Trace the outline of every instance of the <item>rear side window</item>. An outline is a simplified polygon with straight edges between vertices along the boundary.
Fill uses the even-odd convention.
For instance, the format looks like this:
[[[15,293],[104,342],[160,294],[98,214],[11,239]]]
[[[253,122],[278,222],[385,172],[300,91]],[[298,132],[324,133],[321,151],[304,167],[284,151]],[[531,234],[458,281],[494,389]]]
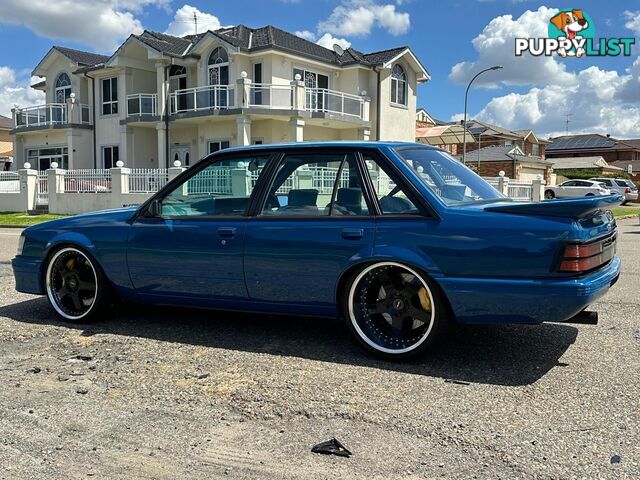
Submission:
[[[363,154],[366,166],[368,172],[375,191],[376,197],[383,215],[395,215],[416,214],[420,213],[413,201],[409,198],[404,189],[397,185],[390,174],[374,157],[369,154]]]
[[[279,168],[270,187],[262,212],[266,216],[358,216],[369,215],[355,156],[351,154],[291,154],[286,156]]]
[[[616,180],[616,184],[621,187],[626,187],[628,186],[626,182],[622,180]]]

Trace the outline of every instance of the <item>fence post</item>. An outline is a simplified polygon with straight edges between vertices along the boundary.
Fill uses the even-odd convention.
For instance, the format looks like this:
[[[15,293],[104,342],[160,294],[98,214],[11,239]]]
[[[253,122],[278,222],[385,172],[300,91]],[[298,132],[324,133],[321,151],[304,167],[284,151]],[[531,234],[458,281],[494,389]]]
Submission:
[[[243,167],[235,167],[231,169],[231,178],[232,196],[247,196],[251,190],[251,179],[250,174],[246,167],[242,166]]]
[[[305,110],[305,89],[304,84],[299,74],[297,74],[295,79],[290,82],[292,89],[292,110]]]
[[[66,213],[59,203],[59,195],[63,195],[65,191],[64,180],[65,170],[61,169],[55,169],[51,168],[46,170],[47,174],[48,190],[49,213]]]
[[[545,183],[543,180],[541,175],[538,175],[538,177],[532,181],[532,193],[531,200],[535,202],[541,201],[544,197],[544,187]]]
[[[18,171],[20,188],[20,202],[21,208],[26,212],[35,210],[36,204],[37,193],[38,171],[31,169],[22,169]]]
[[[498,183],[498,190],[505,195],[508,196],[509,192],[509,178],[505,176],[505,172],[500,170],[499,174]]]
[[[241,73],[241,78],[237,79],[236,84],[236,104],[238,108],[246,108],[250,103],[250,85],[252,81],[247,78],[247,74],[244,70]]]
[[[364,121],[369,121],[370,119],[370,107],[371,101],[370,97],[366,96],[366,91],[362,91],[362,96],[363,100],[362,105],[361,119]]]
[[[314,189],[313,180],[313,170],[306,168],[301,168],[296,171],[297,185],[294,181],[294,188],[301,189]]]
[[[176,166],[168,168],[168,181],[171,181],[183,172],[185,171],[185,168],[180,166]]]
[[[124,195],[129,194],[129,181],[130,169],[123,167],[110,168],[111,180],[111,206],[114,208],[119,208],[127,204]]]

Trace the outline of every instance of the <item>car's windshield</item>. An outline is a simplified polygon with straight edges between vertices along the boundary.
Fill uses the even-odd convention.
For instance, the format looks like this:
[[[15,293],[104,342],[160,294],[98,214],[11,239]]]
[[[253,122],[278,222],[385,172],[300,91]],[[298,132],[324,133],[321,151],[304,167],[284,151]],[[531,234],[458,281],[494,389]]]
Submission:
[[[439,150],[422,147],[404,147],[396,150],[397,154],[415,171],[426,186],[448,205],[481,201],[505,199],[504,195],[499,192],[474,172],[446,153]]]

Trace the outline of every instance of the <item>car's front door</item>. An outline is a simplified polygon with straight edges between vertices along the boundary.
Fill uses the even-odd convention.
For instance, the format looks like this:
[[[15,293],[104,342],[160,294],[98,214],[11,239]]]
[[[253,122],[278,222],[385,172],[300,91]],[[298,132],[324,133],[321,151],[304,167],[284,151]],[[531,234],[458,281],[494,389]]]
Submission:
[[[578,190],[576,181],[568,181],[561,184],[558,190],[558,197],[570,197],[580,195]]]
[[[326,313],[335,308],[337,279],[350,263],[369,256],[372,250],[375,223],[363,192],[359,161],[354,153],[339,151],[327,153],[311,153],[307,150],[299,153],[287,153],[282,159],[264,196],[264,201],[248,224],[245,242],[245,274],[249,295],[253,300],[289,304],[292,312],[296,311],[294,305],[316,305],[315,313]]]
[[[253,187],[256,183],[257,175],[252,176],[251,172],[259,173],[267,161],[267,155],[226,156],[207,164],[194,167],[194,173],[161,194],[155,213],[141,214],[131,226],[127,249],[127,258],[131,281],[140,296],[157,301],[159,297],[229,300],[247,299],[243,268],[243,245],[247,222],[246,212]]]

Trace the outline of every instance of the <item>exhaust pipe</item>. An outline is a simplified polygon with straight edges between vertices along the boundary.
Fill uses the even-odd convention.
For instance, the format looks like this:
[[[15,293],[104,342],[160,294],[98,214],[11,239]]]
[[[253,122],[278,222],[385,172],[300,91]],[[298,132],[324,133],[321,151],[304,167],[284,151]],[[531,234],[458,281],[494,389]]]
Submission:
[[[598,313],[593,311],[588,311],[584,310],[568,320],[562,323],[580,324],[597,325],[598,321]]]

